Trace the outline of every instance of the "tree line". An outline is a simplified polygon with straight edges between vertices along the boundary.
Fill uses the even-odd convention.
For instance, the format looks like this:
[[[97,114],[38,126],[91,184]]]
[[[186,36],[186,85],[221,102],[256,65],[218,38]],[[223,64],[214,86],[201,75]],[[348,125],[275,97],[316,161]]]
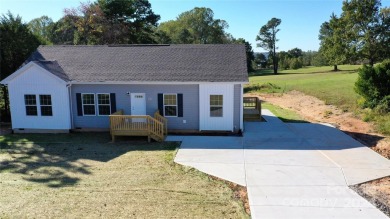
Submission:
[[[312,65],[318,66],[331,65],[337,70],[337,65],[349,63],[367,63],[371,65],[390,57],[390,8],[381,8],[380,0],[343,0],[342,12],[339,16],[332,14],[329,21],[324,22],[321,26],[319,33],[320,47],[319,51],[309,51],[305,52],[298,48],[277,52],[277,35],[280,30],[281,19],[273,18],[261,27],[256,37],[257,45],[268,51],[267,55],[260,53],[255,54],[250,43],[241,37],[237,39],[227,32],[228,24],[225,20],[216,18],[211,8],[199,7],[179,14],[176,19],[159,23],[160,16],[154,12],[148,0],[97,0],[91,3],[80,3],[80,7],[64,9],[64,15],[57,22],[46,16],[36,18],[27,23],[23,23],[21,16],[16,16],[9,12],[0,16],[0,81],[17,69],[39,45],[50,45],[54,44],[71,45],[139,44],[244,44],[246,48],[247,66],[249,72],[258,67],[272,67],[276,75],[278,69],[294,69]],[[0,108],[4,108],[8,113],[7,91],[4,86],[0,93],[4,101],[0,103]]]

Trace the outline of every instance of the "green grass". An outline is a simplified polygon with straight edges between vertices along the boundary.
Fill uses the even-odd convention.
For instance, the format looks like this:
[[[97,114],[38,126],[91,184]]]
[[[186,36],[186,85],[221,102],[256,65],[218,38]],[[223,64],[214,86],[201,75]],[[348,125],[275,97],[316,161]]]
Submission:
[[[266,102],[262,102],[262,107],[263,109],[267,109],[271,111],[273,113],[280,119],[284,122],[291,123],[303,123],[307,122],[298,114],[293,111],[285,109],[282,108],[272,104]]]
[[[307,67],[296,70],[286,70],[280,71],[278,75],[273,75],[272,69],[260,70],[250,74],[250,84],[244,88],[246,92],[275,93],[281,93],[293,90],[300,91],[308,95],[316,97],[322,100],[327,104],[335,105],[346,111],[350,111],[362,116],[367,121],[373,121],[376,125],[378,131],[385,134],[390,134],[390,114],[383,115],[373,112],[368,113],[366,112],[362,113],[362,111],[357,104],[360,97],[354,90],[354,84],[358,77],[357,70],[362,66],[358,65],[340,65],[338,67],[340,71],[334,72],[332,66],[318,67]]]
[[[135,141],[125,137],[119,138],[117,143],[110,143],[109,133],[74,133],[70,134],[19,134],[0,136],[0,181],[2,194],[0,198],[0,218],[39,218],[43,216],[50,218],[197,218],[248,218],[241,201],[235,196],[227,183],[214,179],[203,173],[174,163],[173,159],[176,153],[178,143],[173,142],[155,143],[147,143],[146,138],[140,138]]]
[[[343,65],[338,68],[342,71],[334,72],[332,71],[332,67],[307,67],[302,69],[281,71],[279,75],[270,75],[267,73],[263,74],[260,70],[254,75],[250,77],[250,85],[247,90],[256,85],[270,83],[277,86],[279,89],[263,90],[266,92],[275,92],[280,93],[293,90],[297,90],[309,95],[317,97],[323,100],[328,104],[336,105],[341,107],[355,109],[357,100],[359,96],[354,91],[354,83],[357,78],[357,69],[361,66],[353,66]]]

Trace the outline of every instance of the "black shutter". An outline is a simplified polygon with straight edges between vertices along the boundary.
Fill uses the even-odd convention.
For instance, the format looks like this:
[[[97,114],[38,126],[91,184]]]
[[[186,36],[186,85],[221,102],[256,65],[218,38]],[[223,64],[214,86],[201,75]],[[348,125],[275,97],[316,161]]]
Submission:
[[[83,116],[82,106],[82,102],[81,93],[76,93],[77,107],[78,116]]]
[[[164,94],[160,93],[158,95],[158,108],[160,115],[164,116],[163,113],[163,95]]]
[[[115,93],[110,93],[110,97],[111,109],[111,113],[115,113],[117,111],[116,106],[116,98]]]
[[[177,94],[178,100],[178,117],[183,117],[183,94]]]

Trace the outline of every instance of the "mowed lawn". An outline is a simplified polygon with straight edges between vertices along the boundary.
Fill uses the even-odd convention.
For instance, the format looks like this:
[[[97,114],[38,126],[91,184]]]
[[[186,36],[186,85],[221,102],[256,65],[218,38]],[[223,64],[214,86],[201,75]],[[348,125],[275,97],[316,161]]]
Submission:
[[[340,65],[338,67],[340,71],[334,72],[332,66],[318,67],[306,67],[296,70],[285,70],[281,71],[276,75],[272,74],[272,70],[261,70],[250,74],[250,84],[245,87],[245,92],[270,92],[281,93],[293,90],[300,91],[308,95],[316,97],[322,100],[327,104],[335,105],[346,111],[353,112],[365,121],[374,122],[378,131],[384,134],[390,135],[390,114],[381,114],[374,111],[376,110],[362,110],[358,105],[360,97],[354,90],[354,84],[358,77],[358,69],[362,66],[358,65]]]
[[[110,143],[109,133],[75,133],[73,134],[19,134],[0,136],[0,218],[156,218],[249,218],[244,209],[241,201],[233,195],[233,191],[224,182],[212,179],[205,174],[192,169],[176,165],[173,161],[178,144],[174,142],[156,143],[149,143],[143,138],[136,141],[125,138],[119,139],[116,144]]]
[[[342,65],[338,67],[341,71],[335,72],[332,71],[333,67],[328,66],[324,67],[307,67],[296,70],[288,70],[280,71],[279,75],[274,75],[268,70],[258,72],[250,76],[250,82],[251,86],[258,84],[265,84],[270,83],[275,85],[280,88],[269,90],[264,90],[267,92],[286,92],[292,90],[297,90],[318,98],[323,100],[328,104],[330,104],[348,108],[356,108],[357,100],[359,96],[354,92],[354,84],[357,78],[357,69],[361,67],[360,65]]]

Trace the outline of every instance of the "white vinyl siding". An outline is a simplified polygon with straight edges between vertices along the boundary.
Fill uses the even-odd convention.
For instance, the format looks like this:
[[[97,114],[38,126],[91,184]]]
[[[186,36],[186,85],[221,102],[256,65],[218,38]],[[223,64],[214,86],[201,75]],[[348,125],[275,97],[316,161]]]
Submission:
[[[33,129],[56,130],[69,130],[71,127],[69,100],[69,95],[66,82],[34,63],[30,62],[18,70],[20,74],[9,82],[8,86],[13,129]],[[30,116],[26,115],[26,106],[31,106],[36,108],[37,116]],[[26,104],[25,95],[33,95],[35,98],[35,104]],[[44,101],[40,105],[40,95],[50,95],[50,99],[51,105],[48,102],[46,96]],[[42,106],[44,111],[43,114],[48,113],[50,106],[52,112],[52,116],[42,116]]]

